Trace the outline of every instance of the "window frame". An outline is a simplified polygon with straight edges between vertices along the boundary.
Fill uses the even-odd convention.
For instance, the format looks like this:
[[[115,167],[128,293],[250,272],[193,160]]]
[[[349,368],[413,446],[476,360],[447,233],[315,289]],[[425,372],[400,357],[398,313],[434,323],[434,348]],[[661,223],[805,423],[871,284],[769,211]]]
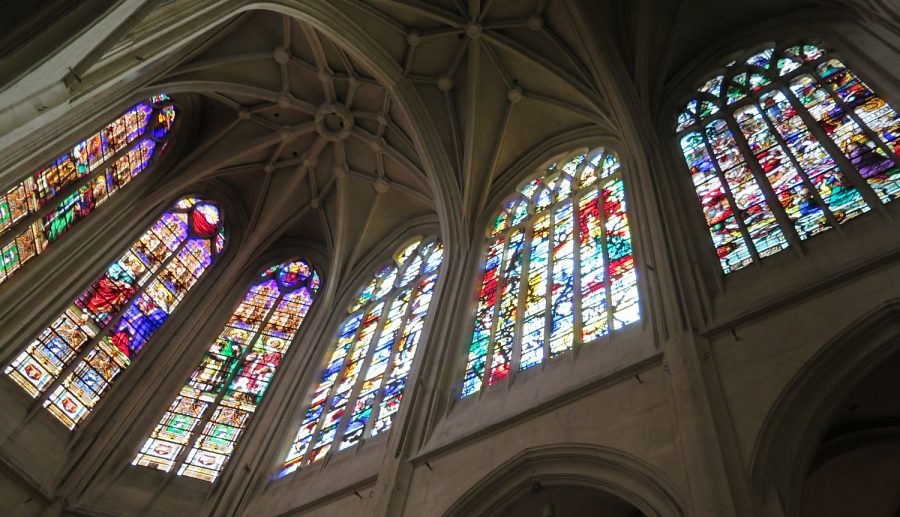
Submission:
[[[820,204],[827,226],[803,238],[776,198],[766,175],[756,171],[759,165],[754,152],[745,153],[747,138],[740,129],[734,113],[748,106],[755,106],[776,140],[774,147],[781,147],[787,152],[785,162],[798,172],[802,185],[811,186],[810,173],[797,163],[795,152],[774,128],[775,122],[768,118],[759,98],[774,91],[789,92],[789,100],[800,106],[804,113],[795,115],[802,118],[814,118],[791,90],[790,83],[804,76],[811,76],[831,98],[835,95],[815,68],[835,58],[873,92],[873,96],[883,98],[896,112],[900,107],[894,100],[893,90],[869,79],[864,69],[861,73],[844,59],[865,64],[866,60],[856,52],[843,50],[819,37],[810,37],[765,39],[712,59],[719,65],[703,73],[692,75],[704,80],[692,80],[690,93],[682,95],[662,123],[662,128],[669,136],[677,173],[675,179],[679,188],[696,208],[690,208],[691,235],[696,235],[696,246],[704,248],[702,254],[716,273],[720,289],[740,271],[777,269],[783,267],[795,257],[804,257],[809,247],[819,247],[818,241],[830,239],[822,235],[843,234],[845,224],[853,220],[870,220],[876,218],[869,213],[878,212],[882,221],[890,220],[895,210],[891,201],[882,202],[855,166],[848,168],[844,162],[849,162],[836,141],[828,134],[824,143],[818,121],[812,128],[804,121],[803,131],[807,131],[817,143],[825,149],[834,166],[861,195],[867,206],[867,210],[836,222],[828,203]],[[692,175],[681,145],[683,137],[695,132],[706,133],[706,127],[717,120],[725,120],[738,144],[741,160],[753,171],[752,175],[765,205],[774,215],[775,232],[782,232],[787,244],[776,251],[760,256],[742,218],[744,211],[733,202],[730,185],[721,179],[723,195],[727,200],[739,227],[740,239],[748,248],[748,263],[726,271],[718,256],[697,187],[691,180]],[[799,56],[800,65],[781,76],[776,63],[787,48],[812,44],[822,50],[822,55],[810,62]],[[686,104],[696,99],[709,99],[719,109],[679,130],[679,116],[686,111]],[[730,78],[743,73],[747,74],[746,95],[728,105],[726,91]],[[754,67],[746,63],[747,59],[767,49],[774,49],[767,68]],[[719,76],[723,76],[720,93],[715,100],[699,91],[703,85]],[[771,81],[755,90],[750,86],[750,78],[756,72]],[[710,143],[707,147],[716,178],[724,176]],[[858,125],[856,110],[861,104],[847,111],[847,119]],[[875,131],[866,123],[860,131],[868,136]],[[817,191],[810,189],[815,200],[822,199]],[[874,144],[883,149],[881,137]],[[900,167],[900,159],[894,158],[895,166]],[[839,149],[836,156],[831,148]],[[838,106],[845,106],[842,99]]]
[[[639,242],[639,226],[634,193],[631,188],[628,167],[629,160],[619,152],[620,144],[592,139],[582,143],[557,147],[551,158],[538,162],[538,167],[524,167],[515,184],[516,188],[489,204],[499,208],[485,214],[481,221],[484,231],[476,235],[478,245],[471,248],[479,253],[473,260],[470,304],[465,312],[467,323],[461,339],[460,368],[453,373],[451,407],[468,400],[484,398],[498,384],[514,385],[517,377],[529,377],[532,371],[544,371],[552,363],[564,362],[568,356],[574,361],[585,354],[585,349],[602,348],[594,345],[615,340],[623,334],[632,334],[631,327],[639,327],[642,333],[651,322],[646,278],[638,270],[644,269]],[[523,370],[518,367],[523,336],[519,330],[524,324],[525,316],[520,309],[514,324],[516,331],[513,343],[513,359],[507,376],[492,384],[488,384],[490,359],[493,352],[501,294],[499,282],[484,368],[479,388],[466,396],[462,395],[470,352],[477,326],[476,319],[488,254],[497,238],[492,236],[494,223],[507,208],[510,202],[522,197],[522,189],[530,183],[547,176],[549,167],[555,163],[564,164],[581,154],[586,154],[588,158],[598,153],[602,156],[613,156],[618,162],[618,169],[607,177],[599,177],[594,183],[580,190],[573,185],[569,194],[561,200],[552,202],[540,213],[532,211],[535,201],[530,201],[528,216],[515,226],[522,228],[526,235],[523,239],[523,254],[529,254],[533,223],[545,214],[554,214],[556,209],[569,202],[573,203],[573,226],[577,226],[574,207],[588,194],[596,191],[602,206],[602,187],[612,178],[621,180],[633,263],[632,268],[637,276],[636,282],[638,319],[618,329],[612,329],[613,311],[606,307],[608,328],[605,333],[589,341],[581,342],[581,332],[576,312],[573,308],[573,339],[570,347],[554,356],[545,355],[537,364]],[[578,234],[577,228],[573,228],[574,289],[580,285],[580,246],[574,236]],[[603,230],[603,283],[608,284],[608,248],[606,244],[606,215],[598,222]],[[590,159],[586,158],[572,178],[576,181]],[[552,297],[552,278],[548,273],[547,300]],[[545,326],[551,326],[550,315],[544,309]],[[606,285],[606,301],[610,302],[611,288]],[[498,269],[502,266],[506,246],[504,244]],[[527,296],[520,293],[519,310]],[[520,277],[520,286],[527,286],[527,278]],[[496,235],[510,231],[508,226]],[[602,172],[603,165],[599,162],[597,169]],[[549,341],[544,341],[544,348],[549,347]]]
[[[317,462],[322,469],[333,461],[341,463],[367,448],[367,444],[386,441],[401,416],[410,406],[401,402],[400,407],[390,415],[392,421],[387,428],[376,434],[370,434],[382,412],[374,413],[384,399],[386,387],[390,382],[388,375],[395,367],[397,346],[414,318],[412,310],[420,292],[422,282],[433,277],[428,307],[421,319],[421,329],[414,345],[416,350],[401,390],[402,400],[408,400],[420,366],[420,349],[428,345],[433,318],[432,314],[446,267],[444,261],[446,250],[438,234],[429,228],[387,244],[365,273],[356,276],[354,286],[362,284],[333,303],[334,318],[328,325],[329,330],[322,334],[313,360],[309,378],[304,377],[300,399],[289,419],[288,438],[274,459],[272,479],[275,483],[294,483],[286,480],[305,478]],[[348,392],[344,412],[337,424],[333,438],[323,447],[328,449],[314,460],[309,459],[322,432],[327,414],[334,406],[328,402],[340,383],[341,376],[346,370],[346,360],[342,363],[331,386],[327,390],[328,396],[323,403],[322,411],[314,421],[314,430],[302,455],[297,459],[287,462],[296,444],[315,395],[322,385],[322,374],[326,371],[338,346],[342,330],[358,313],[361,321],[374,305],[384,304],[376,321],[373,333],[356,379]],[[383,380],[377,389],[373,411],[357,441],[341,450],[341,444],[355,412],[352,402],[356,403],[362,390],[368,365],[377,350],[390,309],[405,287],[410,288],[411,296],[401,322],[396,330]],[[395,267],[397,274],[391,288],[377,300],[372,298],[360,305],[360,295],[378,279],[390,267]],[[432,271],[425,273],[427,262],[423,260],[418,273],[405,284],[398,285],[403,273],[429,245],[434,247],[427,257],[438,253],[441,259]],[[405,263],[398,267],[396,258],[413,244],[418,244]],[[362,320],[353,331],[352,345],[356,345],[363,326]],[[345,357],[351,356],[352,346]],[[345,454],[350,450],[354,450],[355,454]]]

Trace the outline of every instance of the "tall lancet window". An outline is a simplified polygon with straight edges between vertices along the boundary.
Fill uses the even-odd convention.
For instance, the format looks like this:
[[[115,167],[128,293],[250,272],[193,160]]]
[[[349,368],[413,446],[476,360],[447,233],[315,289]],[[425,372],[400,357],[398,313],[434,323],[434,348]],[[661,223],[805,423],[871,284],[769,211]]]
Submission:
[[[50,393],[42,405],[71,430],[87,417],[121,372],[128,367],[221,252],[226,241],[221,212],[215,204],[198,198],[189,197],[179,201],[162,215],[135,243],[43,330],[3,371],[34,398]]]
[[[158,95],[138,104],[25,179],[0,191],[0,283],[4,282],[27,262],[43,252],[82,219],[89,215],[134,178],[145,170],[154,154],[164,147],[166,139],[175,120],[175,107],[167,95]]]
[[[461,392],[463,397],[476,393],[486,384],[490,385],[507,378],[511,370],[524,370],[579,346],[593,342],[616,330],[639,320],[637,279],[626,210],[624,185],[617,156],[603,149],[573,152],[541,171],[541,176],[527,183],[507,202],[488,231],[487,248],[475,317],[475,326]]]
[[[216,340],[212,344],[135,458],[133,464],[147,466],[168,472],[178,465],[178,474],[213,482],[224,469],[250,419],[259,405],[277,369],[305,318],[320,285],[318,274],[303,260],[293,260],[266,269],[252,285]]]
[[[394,262],[378,272],[348,309],[349,315],[342,324],[332,353],[322,373],[307,410],[280,472],[282,476],[323,458],[332,450],[343,450],[362,443],[362,439],[388,431],[399,408],[427,314],[442,257],[442,246],[433,239],[415,242],[403,248],[395,257]]]
[[[900,119],[898,113],[825,48],[810,44],[768,47],[727,65],[724,70],[702,85],[686,105],[677,122],[678,139],[693,180],[722,269],[726,274],[867,212],[871,207],[900,198]]]

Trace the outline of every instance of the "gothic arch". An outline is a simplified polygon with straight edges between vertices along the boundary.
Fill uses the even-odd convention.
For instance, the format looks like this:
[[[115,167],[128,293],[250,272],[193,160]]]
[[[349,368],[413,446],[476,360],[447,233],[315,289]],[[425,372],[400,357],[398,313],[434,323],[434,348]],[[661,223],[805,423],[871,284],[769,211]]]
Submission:
[[[896,107],[898,100],[897,81],[885,72],[883,53],[894,53],[866,27],[848,22],[850,18],[842,15],[843,11],[833,8],[822,11],[808,12],[802,17],[797,14],[782,17],[739,30],[735,35],[724,38],[724,44],[713,49],[701,51],[678,71],[663,89],[667,93],[654,116],[658,131],[668,149],[663,152],[673,171],[682,166],[687,158],[688,148],[684,146],[687,138],[699,134],[680,123],[676,132],[676,107],[685,105],[688,91],[708,91],[711,83],[722,78],[721,71],[731,67],[734,61],[726,66],[728,60],[734,58],[740,63],[754,52],[766,47],[779,49],[788,44],[793,45],[814,41],[846,63],[853,74],[875,91],[876,95]],[[814,177],[819,183],[805,194],[813,201],[807,203],[801,196],[792,197],[791,210],[804,203],[812,207],[809,212],[815,212],[815,202],[821,204],[821,227],[813,227],[808,223],[816,214],[804,214],[805,220],[795,214],[786,217],[777,206],[772,205],[777,213],[769,213],[765,203],[750,202],[746,194],[751,190],[744,189],[733,217],[716,221],[711,201],[714,197],[713,181],[701,185],[699,177],[695,177],[696,194],[703,199],[703,210],[717,253],[700,253],[705,248],[709,248],[709,235],[699,230],[699,222],[693,209],[685,211],[677,217],[683,218],[682,224],[697,264],[708,278],[699,278],[711,293],[717,286],[720,290],[725,286],[721,278],[710,278],[709,273],[720,273],[719,269],[712,266],[718,252],[721,269],[727,273],[744,267],[750,262],[760,262],[760,258],[774,255],[780,250],[791,248],[800,250],[821,245],[816,241],[806,241],[807,237],[833,227],[862,213],[837,207],[837,196],[829,199],[831,192],[822,186],[824,175]],[[818,132],[810,141],[820,140],[831,147],[828,154],[836,157],[834,182],[845,181],[859,183],[873,212],[884,212],[884,197],[877,199],[867,191],[874,180],[859,181],[853,170],[858,163],[845,160],[844,148],[839,149],[816,123],[805,127],[812,132]],[[676,174],[660,180],[671,185],[671,198],[675,203],[692,205],[693,192],[690,182]],[[771,195],[755,163],[751,163],[750,154],[742,149],[743,141],[734,145],[741,149],[740,157],[748,160],[748,173],[753,169],[767,196],[788,196],[788,189],[780,185]],[[752,225],[752,245],[748,239],[747,255],[743,256],[742,240],[733,237],[743,231],[748,220]],[[727,180],[728,186],[722,189],[722,199],[731,195],[736,185],[745,180],[732,174]],[[726,115],[714,113],[705,119],[710,124],[727,119],[741,109],[723,109]],[[764,84],[757,87],[762,94],[758,100],[771,99],[776,90]],[[710,151],[711,163],[722,165],[721,156]],[[731,124],[738,141],[742,132],[735,124]],[[802,173],[798,178],[809,183],[806,170],[799,169]],[[729,234],[729,225],[741,228]],[[779,89],[786,89],[789,81],[785,80]],[[693,89],[707,79],[707,83],[698,89]],[[766,224],[762,221],[777,221],[777,224]],[[730,136],[729,130],[718,135]],[[870,131],[865,123],[862,130]],[[721,90],[724,94],[726,87],[723,83]],[[729,107],[734,99],[728,99]],[[780,234],[782,226],[786,234]],[[807,104],[797,110],[802,111]]]
[[[80,289],[85,278],[96,277],[114,257],[175,201],[185,197],[197,196],[217,203],[225,215],[224,225],[228,235],[225,247],[205,281],[197,288],[197,292],[208,292],[221,272],[234,258],[246,234],[246,214],[233,192],[223,185],[215,182],[204,182],[185,188],[169,189],[148,187],[150,191],[132,190],[124,194],[107,208],[111,210],[87,221],[80,227],[72,230],[79,235],[61,242],[45,260],[41,260],[0,291],[0,304],[5,303],[20,307],[8,313],[0,322],[7,326],[8,335],[22,337],[36,331],[48,311],[52,312],[61,307]],[[28,298],[15,299],[22,295],[22,285],[36,285]],[[45,301],[36,304],[30,300],[39,294]],[[12,353],[12,349],[1,349],[0,357]],[[195,305],[195,301],[188,300],[187,305]],[[161,176],[169,170],[161,170]]]
[[[304,346],[308,335],[313,334],[323,311],[325,288],[331,284],[328,254],[318,243],[300,239],[281,239],[263,249],[255,249],[243,254],[240,239],[226,246],[221,265],[215,273],[215,280],[203,288],[192,305],[197,311],[192,317],[185,317],[165,331],[170,350],[156,349],[133,383],[150,382],[154,388],[131,395],[130,404],[116,408],[125,425],[120,424],[98,430],[91,443],[83,444],[80,458],[67,464],[67,478],[60,487],[81,494],[67,502],[77,506],[95,496],[94,476],[108,476],[121,483],[135,477],[129,466],[157,421],[216,336],[263,269],[295,258],[312,265],[319,278],[320,289],[302,324],[291,340],[292,348],[288,350],[270,384],[230,461],[237,465],[241,459],[255,454],[261,442],[259,435],[267,433],[270,420],[278,411],[269,408],[277,403],[275,393],[292,381],[292,376],[284,374],[312,352]],[[173,476],[166,476],[151,469],[136,469],[142,471],[136,476],[159,484],[156,497],[147,502],[146,508],[129,508],[133,511],[145,511],[170,494],[167,490]],[[229,204],[235,202],[228,193],[205,187]],[[240,213],[244,218],[237,222],[242,232],[246,232],[246,214]],[[89,463],[89,468],[79,468],[79,463]],[[234,203],[236,209],[241,203]]]
[[[563,132],[524,153],[512,166],[499,174],[482,212],[476,223],[473,241],[477,246],[483,239],[483,228],[487,227],[491,219],[495,217],[502,202],[514,192],[517,186],[535,176],[539,170],[554,159],[580,148],[594,148],[601,147],[616,152],[621,162],[630,162],[630,157],[624,157],[625,149],[618,136],[600,128],[581,128],[571,131]]]
[[[761,507],[766,509],[766,504],[775,504],[772,497],[779,501],[786,516],[799,516],[802,486],[817,449],[842,398],[862,379],[883,361],[900,350],[900,300],[893,300],[859,318],[819,350],[793,378],[769,411],[756,442],[749,467],[752,482],[755,486]]]
[[[724,68],[724,64],[745,54],[749,54],[751,49],[762,49],[767,43],[786,42],[805,39],[820,39],[849,61],[855,73],[862,72],[863,78],[870,82],[865,69],[877,65],[842,32],[840,25],[846,21],[846,10],[833,7],[829,9],[817,8],[814,15],[808,12],[781,17],[741,29],[732,33],[717,45],[705,49],[688,62],[673,66],[680,68],[662,89],[664,99],[654,116],[654,120],[665,142],[670,140],[673,126],[680,108],[705,80],[714,76],[716,70]],[[889,94],[886,88],[877,81],[871,81],[875,88]]]
[[[335,282],[334,303],[336,307],[343,307],[349,305],[358,296],[359,291],[384,264],[390,261],[397,250],[403,245],[418,237],[426,238],[440,236],[440,228],[436,217],[426,216],[412,220],[390,232],[382,242],[374,249],[368,251],[353,264],[348,264],[339,282]],[[338,326],[340,317],[329,319],[329,325]],[[436,289],[443,283],[440,277]]]
[[[308,23],[341,45],[351,56],[360,60],[392,95],[407,117],[412,130],[410,134],[423,164],[425,175],[431,185],[436,209],[440,216],[442,242],[455,243],[463,230],[459,225],[459,194],[449,160],[423,101],[411,82],[404,77],[398,64],[373,41],[366,31],[358,30],[358,25],[336,6],[325,4],[309,4],[289,0],[257,1],[248,5],[234,0],[218,0],[216,8],[208,10],[191,21],[191,26],[179,26],[172,34],[170,43],[164,46],[171,48],[197,35],[195,31],[198,25],[211,29],[225,23],[236,15],[258,10],[278,13]],[[172,91],[195,91],[202,86],[188,84],[175,87]],[[241,93],[256,96],[263,92],[260,88],[252,91],[238,85],[231,85],[242,89]],[[357,30],[348,30],[351,26]]]
[[[25,192],[29,202],[11,210],[12,202],[0,209],[0,220],[7,211],[3,227],[3,244],[19,242],[20,251],[10,258],[0,299],[15,290],[20,292],[28,285],[42,282],[58,270],[57,264],[67,260],[90,240],[115,241],[109,238],[121,228],[131,228],[122,218],[146,215],[146,209],[164,209],[163,205],[136,207],[133,201],[142,197],[141,191],[151,190],[170,171],[179,151],[185,147],[195,119],[192,115],[194,104],[192,95],[174,100],[158,93],[144,98],[129,96],[130,102],[114,104],[116,109],[101,108],[64,130],[67,136],[62,140],[47,137],[28,149],[28,160],[0,170],[0,175],[13,178],[3,186],[10,189],[10,196],[2,196],[4,206],[14,191]],[[146,113],[148,117],[136,133],[128,131],[127,114]],[[136,165],[134,158],[140,156],[143,148],[144,157],[143,166]],[[24,243],[33,243],[32,251],[26,253],[23,247]],[[107,144],[107,134],[111,143],[115,131],[117,144]],[[96,156],[86,148],[98,147]],[[79,234],[79,238],[65,237],[68,233]],[[159,199],[160,203],[171,201],[175,197]],[[76,156],[81,148],[83,164]],[[167,113],[168,123],[163,123],[163,113]],[[9,212],[20,214],[10,219]],[[106,215],[89,217],[96,212]],[[110,221],[117,221],[117,225],[110,226]],[[20,286],[11,290],[10,285]],[[62,130],[55,126],[49,129]]]
[[[684,501],[681,495],[666,477],[652,466],[635,457],[614,449],[586,444],[567,444],[530,448],[521,452],[473,484],[471,488],[442,515],[446,517],[482,515],[500,508],[516,496],[529,490],[535,482],[544,485],[564,485],[591,488],[612,494],[635,506],[648,516],[686,516]]]

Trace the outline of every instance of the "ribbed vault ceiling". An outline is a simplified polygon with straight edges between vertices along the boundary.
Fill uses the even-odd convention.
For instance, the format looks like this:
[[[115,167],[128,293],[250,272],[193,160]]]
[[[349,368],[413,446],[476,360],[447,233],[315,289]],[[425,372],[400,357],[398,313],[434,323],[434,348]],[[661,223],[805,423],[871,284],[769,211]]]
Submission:
[[[590,59],[573,22],[580,17],[572,2],[535,0],[504,1],[416,0],[375,0],[364,2],[342,0],[342,6],[353,19],[362,21],[368,30],[383,35],[380,40],[402,69],[404,76],[413,82],[437,124],[446,151],[454,168],[463,198],[464,217],[474,221],[485,206],[499,177],[529,150],[558,135],[577,128],[594,127],[612,128],[606,107],[608,99],[593,82],[587,63]]]
[[[338,248],[352,263],[403,222],[433,213],[430,190],[416,152],[389,92],[342,49],[309,25],[270,11],[254,11],[241,15],[196,48],[191,55],[155,84],[159,90],[176,93],[199,93],[203,99],[202,120],[191,151],[204,177],[213,177],[229,185],[240,197],[250,217],[250,233],[259,245],[274,237],[297,237],[332,245],[340,234],[346,237]]]
[[[446,229],[448,217],[464,233],[479,234],[486,215],[498,209],[493,204],[510,190],[555,143],[571,141],[574,135],[609,135],[611,141],[623,141],[627,124],[655,123],[683,77],[689,63],[720,48],[752,26],[762,27],[775,18],[850,8],[871,17],[885,12],[882,0],[761,0],[757,2],[572,0],[360,0],[243,2],[238,0],[182,0],[147,6],[128,29],[104,42],[91,61],[80,63],[77,89],[118,82],[202,98],[197,111],[200,122],[173,181],[185,184],[214,177],[236,192],[250,217],[251,247],[262,249],[281,237],[310,239],[331,249],[339,263],[350,268],[410,221],[441,217]]]
[[[198,93],[203,100],[202,120],[182,169],[192,171],[183,181],[217,178],[238,193],[251,219],[251,233],[258,247],[282,236],[311,239],[331,247],[344,263],[351,266],[408,221],[435,216],[442,202],[429,175],[444,173],[459,199],[455,214],[470,232],[486,211],[494,212],[491,202],[521,178],[523,158],[532,150],[574,131],[615,134],[615,125],[607,108],[610,102],[590,68],[591,55],[583,40],[589,35],[574,22],[581,17],[574,2],[537,0],[495,1],[335,0],[334,7],[359,31],[378,42],[371,55],[387,56],[417,99],[396,99],[392,85],[385,86],[344,43],[313,23],[269,10],[250,10],[237,15],[187,44],[154,88],[175,94]],[[450,172],[428,170],[402,105],[424,106],[420,114],[436,132],[436,148],[425,152],[442,153]],[[173,19],[180,8],[186,16],[197,16],[189,7],[173,3],[151,14],[130,32],[137,41],[164,18]]]

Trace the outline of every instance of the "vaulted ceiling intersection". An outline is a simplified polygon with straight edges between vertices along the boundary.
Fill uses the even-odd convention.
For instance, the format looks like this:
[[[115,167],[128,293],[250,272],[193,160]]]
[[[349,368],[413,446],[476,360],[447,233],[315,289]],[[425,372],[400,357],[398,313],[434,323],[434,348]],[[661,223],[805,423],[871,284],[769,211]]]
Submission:
[[[556,137],[580,128],[612,127],[603,94],[594,83],[588,65],[589,57],[583,37],[573,23],[573,16],[579,16],[575,2],[538,0],[507,1],[453,0],[368,0],[363,2],[340,0],[349,17],[375,35],[395,59],[406,77],[415,83],[441,133],[445,147],[458,174],[457,181],[463,193],[465,217],[473,222],[483,210],[495,210],[486,204],[498,187],[498,180],[531,150]],[[510,185],[500,184],[499,189],[509,189]]]
[[[389,92],[336,44],[308,25],[272,12],[258,11],[242,15],[228,30],[207,42],[157,84],[162,91],[200,93],[204,99],[203,117],[193,149],[203,177],[215,177],[234,188],[251,215],[250,227],[254,245],[262,246],[279,237],[311,239],[333,247],[351,264],[380,242],[402,222],[433,213],[430,189],[405,125]]]

